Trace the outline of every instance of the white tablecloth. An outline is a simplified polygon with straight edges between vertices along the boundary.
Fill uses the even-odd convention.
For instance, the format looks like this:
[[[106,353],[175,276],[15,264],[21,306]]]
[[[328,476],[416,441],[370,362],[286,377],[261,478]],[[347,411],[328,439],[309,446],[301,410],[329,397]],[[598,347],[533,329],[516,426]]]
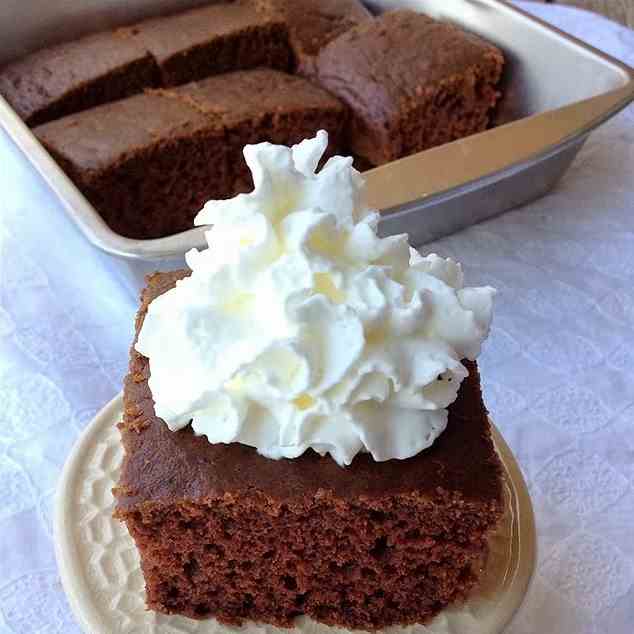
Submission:
[[[630,108],[593,135],[555,192],[529,205],[428,247],[464,262],[470,283],[490,283],[499,289],[494,329],[481,361],[486,397],[493,416],[520,461],[531,490],[539,533],[539,567],[529,595],[510,633],[631,634],[634,630],[634,217],[634,109]],[[120,391],[136,307],[64,215],[53,195],[4,133],[0,132],[0,634],[78,632],[60,585],[54,557],[51,517],[54,485],[74,440],[103,404]],[[525,5],[546,19],[634,65],[634,33],[589,13],[546,5]]]

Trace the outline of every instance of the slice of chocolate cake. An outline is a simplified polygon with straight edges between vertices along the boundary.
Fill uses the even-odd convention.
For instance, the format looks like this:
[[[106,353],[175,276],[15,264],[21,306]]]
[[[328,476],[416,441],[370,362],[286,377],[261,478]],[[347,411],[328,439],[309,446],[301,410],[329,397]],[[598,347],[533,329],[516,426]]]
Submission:
[[[349,140],[352,151],[376,166],[486,129],[492,109],[500,95],[498,87],[504,61],[501,51],[494,46],[452,24],[440,22],[413,11],[399,10],[389,12],[349,30],[322,49],[316,63],[320,83],[349,106],[352,113]]]
[[[228,187],[214,194],[213,198],[224,198],[240,192],[249,191],[253,185],[250,174],[242,154],[242,148],[246,145],[266,141],[277,144],[292,145],[312,136],[320,129],[327,130],[329,139],[328,157],[342,150],[347,118],[347,111],[341,102],[321,88],[299,77],[262,68],[213,77],[173,89],[170,93],[192,104],[201,112],[221,122],[227,131],[231,146]]]
[[[121,37],[111,32],[104,32],[38,51],[6,66],[0,73],[0,93],[29,126],[34,126],[140,92],[144,89],[159,85],[159,70],[154,60],[144,47],[131,38]]]
[[[240,444],[210,444],[204,436],[195,436],[189,428],[174,434],[155,413],[148,381],[148,360],[133,349],[124,394],[124,418],[121,428],[126,455],[117,493],[117,517],[125,522],[140,551],[149,607],[162,612],[183,614],[192,618],[215,617],[229,624],[247,619],[291,627],[294,617],[304,614],[325,623],[349,628],[376,629],[396,623],[425,622],[448,604],[466,595],[474,586],[486,556],[488,536],[502,512],[500,465],[492,444],[476,364],[467,362],[469,376],[462,384],[457,400],[450,406],[448,427],[431,448],[405,460],[374,461],[368,454],[358,454],[350,466],[342,469],[331,458],[308,451],[297,459],[269,460],[254,449]],[[149,278],[136,323],[138,334],[150,302],[175,285],[185,272],[155,274]]]
[[[174,86],[217,74],[262,66],[284,71],[289,69],[290,55],[286,25],[282,19],[264,10],[259,10],[251,3],[238,0],[234,2],[224,2],[168,16],[148,20],[120,31],[141,44],[151,53],[160,68],[163,86]]]

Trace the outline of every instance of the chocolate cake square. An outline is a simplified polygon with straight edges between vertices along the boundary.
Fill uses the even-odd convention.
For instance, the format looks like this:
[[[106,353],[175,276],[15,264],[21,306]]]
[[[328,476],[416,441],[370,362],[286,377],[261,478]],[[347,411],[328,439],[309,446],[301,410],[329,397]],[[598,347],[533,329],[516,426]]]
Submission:
[[[33,130],[37,137],[114,231],[130,237],[156,237],[191,227],[196,210],[207,200],[213,186],[226,180],[222,132],[206,117],[187,104],[157,92],[139,95],[78,113],[43,125]]]
[[[220,121],[230,133],[232,150],[231,155],[231,182],[222,197],[251,190],[254,184],[241,151],[244,145],[268,141],[276,144],[293,145],[313,136],[320,129],[327,130],[329,137],[328,156],[342,150],[347,111],[342,102],[319,87],[299,77],[262,68],[250,71],[244,71],[213,77],[174,89],[173,93],[195,105],[198,110]]]
[[[252,3],[238,1],[215,4],[168,16],[145,21],[121,31],[145,47],[153,56],[160,68],[163,86],[173,86],[226,72],[263,66],[285,71],[289,69],[290,53],[286,27],[282,19],[262,10],[258,10]]]
[[[238,444],[210,444],[205,437],[193,435],[190,427],[172,433],[156,414],[148,383],[149,361],[133,348],[124,391],[124,419],[120,425],[125,455],[116,496],[116,517],[125,522],[140,552],[149,608],[196,618],[212,617],[234,625],[246,619],[290,627],[295,617],[304,614],[330,625],[374,630],[395,622],[403,624],[424,622],[470,590],[476,582],[487,551],[487,538],[503,511],[501,467],[490,437],[489,422],[482,400],[476,363],[464,362],[470,373],[461,386],[458,398],[450,407],[448,427],[430,448],[409,459],[375,462],[369,454],[359,454],[346,469],[310,450],[297,459],[272,460],[259,455],[253,448]],[[173,287],[186,272],[157,273],[149,278],[135,326],[139,333],[150,301]]]
[[[321,127],[330,133],[333,149],[338,148],[345,121],[345,108],[339,100],[301,78],[265,68],[222,75],[170,90],[157,90],[81,112],[37,127],[34,133],[115,232],[131,238],[156,238],[191,229],[195,214],[207,200],[225,198],[252,186],[242,154],[243,145],[267,140],[288,145],[314,135]]]
[[[123,37],[111,32],[104,32],[38,51],[6,66],[0,73],[0,93],[27,124],[33,126],[108,102],[126,97],[158,84],[159,74],[157,65],[145,47],[132,38]]]
[[[374,20],[365,22],[341,35],[321,50],[316,63],[320,83],[331,92],[341,98],[352,110],[349,145],[354,153],[377,165],[484,130],[489,122],[491,111],[500,96],[498,88],[504,61],[501,51],[478,37],[451,24],[436,21],[424,15],[408,10],[397,10],[386,13]]]

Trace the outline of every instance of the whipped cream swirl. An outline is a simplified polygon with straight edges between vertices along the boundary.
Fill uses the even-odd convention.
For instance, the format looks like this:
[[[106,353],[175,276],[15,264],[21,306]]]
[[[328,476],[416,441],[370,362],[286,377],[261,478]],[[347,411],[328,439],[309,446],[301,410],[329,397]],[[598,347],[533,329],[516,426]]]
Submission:
[[[324,132],[291,148],[264,143],[245,147],[244,154],[255,183],[255,191],[226,200],[208,202],[195,220],[196,225],[213,225],[205,234],[209,248],[186,253],[191,275],[151,303],[135,348],[150,359],[150,384],[157,413],[174,432],[191,423],[196,434],[205,435],[210,443],[243,443],[272,459],[297,457],[310,448],[323,455],[328,453],[341,465],[349,465],[358,452],[369,452],[376,461],[408,458],[430,446],[447,425],[447,407],[455,400],[461,381],[469,374],[460,359],[475,359],[490,327],[493,289],[464,287],[460,264],[434,255],[423,257],[409,247],[406,235],[378,238],[379,214],[363,205],[363,178],[352,166],[352,159],[335,156],[316,174],[317,165],[328,144]]]

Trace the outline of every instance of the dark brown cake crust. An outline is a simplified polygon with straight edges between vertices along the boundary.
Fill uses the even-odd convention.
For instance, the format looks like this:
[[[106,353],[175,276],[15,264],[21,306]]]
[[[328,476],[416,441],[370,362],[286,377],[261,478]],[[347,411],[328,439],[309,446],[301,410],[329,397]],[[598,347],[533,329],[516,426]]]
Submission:
[[[264,10],[259,10],[249,2],[238,0],[211,5],[169,16],[145,21],[121,31],[137,41],[151,53],[160,68],[163,87],[170,87],[205,78],[212,75],[262,66],[284,71],[290,70],[290,54],[286,24],[282,19]]]
[[[35,134],[115,232],[131,238],[156,238],[191,229],[195,215],[207,200],[226,198],[249,188],[251,181],[242,155],[243,145],[265,141],[290,145],[312,136],[321,128],[328,130],[333,151],[340,149],[345,121],[345,108],[337,99],[303,79],[268,69],[257,69],[222,75],[173,89],[155,91],[81,112],[36,128]]]
[[[463,597],[475,584],[487,550],[487,536],[499,519],[502,508],[501,468],[491,440],[475,363],[466,363],[471,375],[463,383],[457,400],[451,407],[448,427],[431,448],[410,459],[376,463],[367,455],[358,455],[350,467],[341,468],[330,458],[308,451],[298,459],[274,461],[259,456],[254,449],[238,444],[213,445],[186,429],[174,434],[156,417],[148,384],[148,361],[133,349],[124,394],[125,417],[121,427],[125,458],[118,488],[116,516],[125,522],[141,553],[148,605],[151,609],[198,618],[213,616],[224,622],[237,623],[247,619],[291,627],[294,617],[303,614],[329,624],[361,629],[376,629],[395,623],[425,622],[449,603]],[[150,276],[137,319],[138,333],[150,300],[172,287],[184,271]]]
[[[365,22],[340,36],[321,50],[316,63],[320,83],[347,104],[353,113],[349,140],[352,151],[377,165],[484,130],[488,125],[490,113],[499,96],[497,89],[503,66],[503,55],[497,48],[481,39],[450,24],[436,21],[424,15],[409,10],[399,10],[386,13],[372,21]]]
[[[132,39],[105,32],[85,37],[78,40],[41,50],[10,64],[0,72],[0,93],[27,124],[33,126],[108,102],[120,99],[157,85],[159,81],[159,70],[154,60],[144,47]]]

